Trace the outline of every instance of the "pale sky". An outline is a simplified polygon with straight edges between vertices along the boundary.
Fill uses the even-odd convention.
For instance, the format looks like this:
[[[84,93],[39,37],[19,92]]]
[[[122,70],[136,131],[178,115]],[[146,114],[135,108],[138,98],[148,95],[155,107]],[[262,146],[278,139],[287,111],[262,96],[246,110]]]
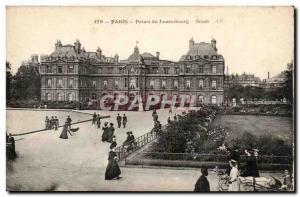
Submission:
[[[229,66],[229,73],[251,73],[263,79],[267,77],[267,72],[270,71],[270,76],[274,76],[286,68],[286,64],[293,60],[294,38],[293,7],[172,7],[7,7],[7,59],[12,65],[12,71],[15,73],[23,60],[29,59],[31,54],[51,54],[54,50],[54,45],[57,39],[61,40],[63,45],[73,44],[78,38],[86,51],[95,51],[99,45],[105,56],[119,55],[121,59],[127,59],[132,52],[137,40],[140,52],[151,52],[154,56],[156,51],[160,51],[160,59],[178,61],[180,57],[188,51],[188,42],[191,37],[197,42],[210,42],[211,38],[215,38],[217,42],[218,53],[223,55],[226,67]],[[151,23],[153,19],[172,20],[189,20],[189,24],[135,24],[135,20],[149,20]],[[110,22],[115,19],[132,21],[134,23],[122,24],[112,24],[108,23],[100,24],[93,23],[96,19]],[[210,23],[196,23],[196,19],[206,21]],[[217,23],[217,19],[221,19],[222,23]]]

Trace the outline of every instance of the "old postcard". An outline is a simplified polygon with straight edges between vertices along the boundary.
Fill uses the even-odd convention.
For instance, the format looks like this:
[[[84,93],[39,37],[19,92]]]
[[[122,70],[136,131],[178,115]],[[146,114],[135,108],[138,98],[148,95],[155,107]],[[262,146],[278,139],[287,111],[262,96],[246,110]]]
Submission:
[[[43,191],[176,192],[295,192],[295,138],[294,115],[295,111],[294,38],[294,6],[246,7],[122,7],[88,6],[83,7],[45,6],[6,6],[6,191]]]

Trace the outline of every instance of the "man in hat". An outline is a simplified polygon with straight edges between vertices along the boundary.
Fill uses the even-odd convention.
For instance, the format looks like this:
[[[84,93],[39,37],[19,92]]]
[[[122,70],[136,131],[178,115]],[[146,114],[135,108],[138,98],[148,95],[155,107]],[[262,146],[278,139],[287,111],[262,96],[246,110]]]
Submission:
[[[117,118],[115,119],[117,119],[118,127],[119,129],[121,127],[122,119],[122,118],[118,112]]]
[[[242,177],[249,177],[247,176],[255,177],[259,177],[259,173],[257,167],[257,162],[255,157],[254,154],[253,150],[245,150],[246,156],[247,154],[245,168],[243,172],[241,174]]]
[[[59,121],[57,117],[58,116],[55,116],[54,121],[55,123],[54,124],[55,130],[58,130],[59,125]]]
[[[96,119],[97,123],[97,128],[100,128],[101,124],[101,118],[99,113],[97,116],[97,121]]]
[[[69,129],[71,128],[71,124],[72,120],[68,114],[67,121]]]
[[[92,122],[92,124],[96,124],[96,122],[97,116],[95,112],[94,111]]]
[[[45,129],[49,129],[49,126],[50,124],[48,116],[46,116],[45,123]]]
[[[110,122],[110,127],[108,129],[108,142],[110,142],[111,144],[112,140],[113,136],[114,136],[114,132],[115,130],[113,126],[115,124],[111,123]]]
[[[102,127],[103,132],[102,135],[102,140],[103,142],[107,141],[108,143],[108,122],[105,122],[104,125],[104,127]]]
[[[123,126],[125,129],[127,122],[127,117],[124,113],[123,115]]]
[[[207,168],[202,168],[201,171],[202,174],[198,179],[195,185],[194,192],[210,192],[210,186],[209,182],[206,177],[208,176],[208,172]]]

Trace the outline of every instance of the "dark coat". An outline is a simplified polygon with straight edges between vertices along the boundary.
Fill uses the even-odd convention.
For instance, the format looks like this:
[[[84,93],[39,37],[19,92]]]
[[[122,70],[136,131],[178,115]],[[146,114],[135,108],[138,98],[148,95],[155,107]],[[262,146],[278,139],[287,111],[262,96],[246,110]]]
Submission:
[[[62,132],[60,136],[60,138],[64,139],[68,139],[67,129],[67,125],[64,125]]]
[[[259,177],[259,173],[257,165],[256,157],[254,156],[248,156],[246,159],[245,169],[244,170],[242,174],[240,175],[243,177],[249,177],[247,176],[255,177]]]
[[[117,156],[115,152],[113,151],[111,151],[109,152],[108,163],[105,174],[105,180],[111,180],[117,177],[121,174],[121,171],[116,160],[116,156]]]
[[[102,141],[108,141],[109,140],[108,137],[108,129],[110,128],[106,127],[102,127],[103,132],[102,137]]]
[[[117,147],[117,143],[114,141],[113,141],[110,146],[110,149]]]
[[[209,192],[210,190],[210,185],[207,179],[204,175],[201,175],[198,179],[195,185],[194,191],[197,192]]]

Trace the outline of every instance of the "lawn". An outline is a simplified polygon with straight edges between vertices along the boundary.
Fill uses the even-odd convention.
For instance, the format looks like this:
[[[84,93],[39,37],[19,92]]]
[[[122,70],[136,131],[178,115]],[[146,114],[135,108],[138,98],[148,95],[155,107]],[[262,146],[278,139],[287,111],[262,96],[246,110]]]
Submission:
[[[213,120],[212,127],[220,125],[224,127],[228,127],[231,132],[230,133],[228,138],[229,140],[233,138],[240,137],[243,132],[249,132],[253,134],[258,136],[263,135],[269,135],[278,137],[282,139],[287,142],[291,142],[293,138],[292,125],[292,117],[286,117],[264,116],[240,115],[218,115],[214,121]]]

